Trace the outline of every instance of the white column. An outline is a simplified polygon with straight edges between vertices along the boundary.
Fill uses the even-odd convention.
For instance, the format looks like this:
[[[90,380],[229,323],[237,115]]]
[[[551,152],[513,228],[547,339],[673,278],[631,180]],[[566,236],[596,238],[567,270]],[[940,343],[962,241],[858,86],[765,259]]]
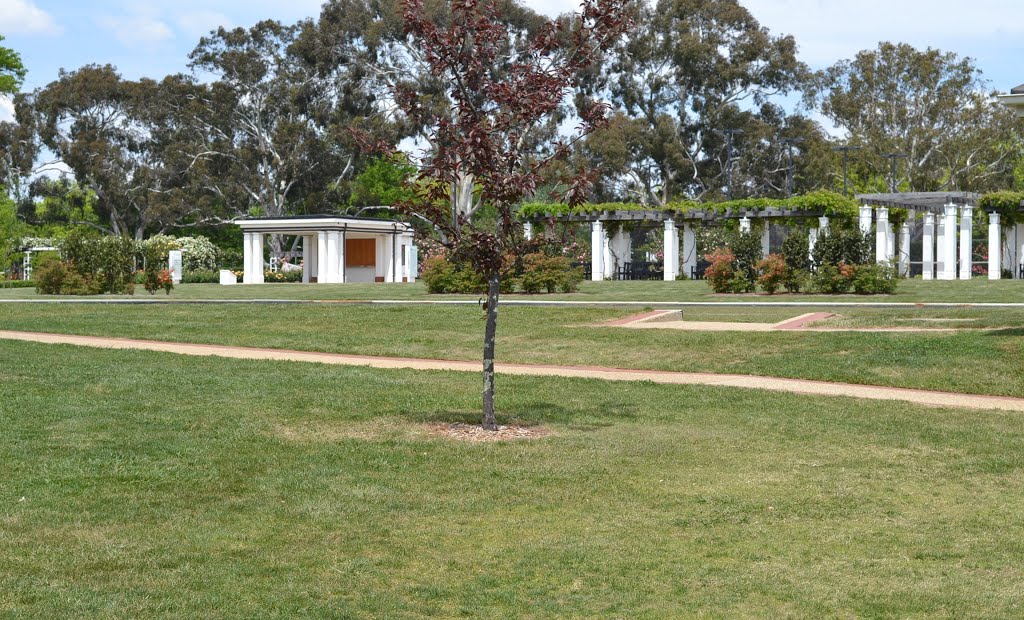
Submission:
[[[819,228],[810,228],[808,231],[808,260],[813,262],[813,257],[815,246],[816,246],[819,234]]]
[[[631,244],[631,236],[620,227],[609,241],[605,260],[606,270],[615,275],[624,265],[630,261],[632,251]]]
[[[303,243],[308,244],[309,250],[309,259],[308,263],[309,267],[309,274],[310,282],[312,282],[314,278],[318,277],[318,268],[319,264],[318,249],[318,235],[311,235],[306,237],[305,236]]]
[[[302,282],[307,284],[309,283],[312,269],[311,262],[312,253],[311,246],[311,239],[307,236],[302,236]]]
[[[243,284],[249,284],[253,283],[253,242],[252,244],[253,233],[247,232],[243,234]]]
[[[890,258],[888,250],[890,229],[889,231],[888,208],[882,207],[877,210],[876,239],[876,263],[890,262]]]
[[[955,280],[957,273],[957,206],[950,204],[944,207],[943,223],[940,242],[942,248],[940,256],[942,261],[942,272],[939,279],[946,280]]]
[[[1002,254],[1002,233],[999,213],[991,212],[989,216],[988,261],[988,278],[991,280],[1000,280],[1002,268],[1001,262]]]
[[[770,221],[764,219],[763,224],[763,228],[761,234],[761,246],[762,258],[767,257],[770,253]]]
[[[683,274],[688,278],[692,277],[698,262],[696,239],[695,231],[692,224],[686,221],[683,225],[682,254],[682,262]]]
[[[899,273],[903,276],[909,276],[910,272],[910,266],[911,224],[916,220],[916,211],[910,210],[907,218],[903,223],[900,228],[899,257]]]
[[[596,221],[591,223],[591,237],[592,255],[591,259],[592,267],[592,281],[600,281],[604,280],[604,259],[605,237],[602,222]]]
[[[970,280],[972,276],[973,228],[973,207],[969,205],[963,205],[961,209],[960,234],[960,268],[959,277],[963,280]]]
[[[254,233],[252,237],[253,269],[253,284],[263,284],[265,280],[264,275],[264,235],[261,233]]]
[[[326,236],[326,251],[325,262],[326,270],[324,282],[331,283],[339,283],[339,233],[336,231],[327,231]]]
[[[923,271],[922,276],[922,280],[933,280],[935,248],[935,219],[934,214],[930,212],[926,212],[924,218],[922,248],[922,267]]]
[[[349,278],[345,267],[346,261],[346,252],[347,232],[338,232],[338,276],[336,281],[339,283],[343,283],[347,282]]]
[[[751,232],[751,221],[749,217],[745,216],[739,220],[739,228],[740,232],[747,233]]]
[[[1007,234],[1012,234],[1012,239],[1008,239],[1008,245],[1012,243],[1013,251],[1013,259],[1010,267],[1014,275],[1014,279],[1021,279],[1021,273],[1020,267],[1024,260],[1024,223],[1018,223],[1013,232]]]
[[[533,240],[533,226],[531,222],[526,222],[523,224],[524,234],[524,238],[527,240]]]
[[[397,272],[396,253],[397,252],[395,243],[396,239],[395,235],[389,234],[384,237],[383,249],[384,265],[384,283],[392,283],[396,281],[395,277]]]
[[[678,275],[679,263],[679,247],[678,232],[674,220],[667,218],[664,222],[663,251],[663,279],[666,281],[674,281]]]
[[[871,232],[872,218],[872,206],[862,205],[859,212],[859,226],[862,233],[866,235]]]
[[[317,279],[318,283],[325,283],[329,282],[329,271],[327,259],[328,253],[327,249],[328,245],[328,233],[320,230],[317,234]]]

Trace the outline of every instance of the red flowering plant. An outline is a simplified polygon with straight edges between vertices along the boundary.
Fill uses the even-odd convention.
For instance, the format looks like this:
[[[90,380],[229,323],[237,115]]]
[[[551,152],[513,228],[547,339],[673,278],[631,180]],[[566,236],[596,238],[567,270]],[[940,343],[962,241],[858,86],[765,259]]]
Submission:
[[[159,286],[164,289],[166,294],[169,295],[174,286],[172,273],[166,269],[162,269],[157,276],[157,282]]]
[[[712,289],[717,293],[730,293],[732,281],[735,275],[734,265],[736,258],[732,250],[726,247],[719,247],[703,257],[710,264],[705,271],[705,277]]]
[[[786,263],[782,255],[776,254],[770,254],[767,258],[758,262],[756,266],[758,272],[757,283],[767,294],[774,294],[783,284],[787,275],[787,268]]]

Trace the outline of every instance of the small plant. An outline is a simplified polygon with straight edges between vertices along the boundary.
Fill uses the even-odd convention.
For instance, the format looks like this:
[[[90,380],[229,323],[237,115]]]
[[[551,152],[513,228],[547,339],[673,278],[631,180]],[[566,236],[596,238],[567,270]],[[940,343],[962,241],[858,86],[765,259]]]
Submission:
[[[804,269],[793,269],[787,265],[786,271],[783,282],[783,285],[787,292],[792,293],[799,293],[802,289],[806,288],[808,282],[810,278],[810,273]]]
[[[160,287],[164,289],[166,294],[169,295],[174,286],[172,273],[166,269],[162,269],[157,276],[157,282]]]
[[[705,259],[709,264],[705,271],[705,278],[715,293],[727,293],[733,290],[732,281],[736,275],[734,265],[736,258],[732,251],[725,247],[720,247],[705,255]]]
[[[758,276],[757,283],[763,291],[769,294],[774,294],[784,283],[788,271],[786,262],[782,256],[777,254],[772,254],[763,260],[757,263]]]

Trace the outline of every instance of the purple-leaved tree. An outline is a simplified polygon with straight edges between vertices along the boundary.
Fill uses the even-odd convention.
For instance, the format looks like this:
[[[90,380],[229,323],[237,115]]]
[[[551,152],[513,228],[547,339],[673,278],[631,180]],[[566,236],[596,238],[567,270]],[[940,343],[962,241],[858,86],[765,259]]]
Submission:
[[[522,246],[522,228],[515,215],[518,204],[535,194],[545,168],[553,161],[567,157],[573,144],[603,125],[609,106],[598,101],[577,102],[579,121],[571,135],[549,140],[538,138],[562,115],[585,70],[598,62],[628,27],[627,7],[632,0],[584,0],[579,13],[549,22],[531,37],[513,29],[499,14],[497,1],[455,0],[450,4],[451,18],[440,25],[426,17],[422,0],[405,0],[401,7],[406,36],[425,61],[434,78],[447,86],[447,106],[424,106],[415,86],[398,86],[393,93],[398,107],[415,125],[429,128],[429,147],[414,184],[415,198],[399,205],[400,211],[430,223],[455,259],[467,262],[487,280],[486,320],[483,356],[483,428],[497,430],[494,396],[494,357],[501,276]],[[581,169],[561,180],[561,200],[576,206],[586,199],[592,183],[589,172]],[[485,205],[495,217],[476,217]]]

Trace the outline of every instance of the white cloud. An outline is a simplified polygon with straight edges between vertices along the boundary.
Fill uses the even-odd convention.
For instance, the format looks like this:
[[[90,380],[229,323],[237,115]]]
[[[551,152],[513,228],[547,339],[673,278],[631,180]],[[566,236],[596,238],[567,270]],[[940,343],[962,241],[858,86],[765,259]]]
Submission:
[[[777,34],[791,34],[796,37],[802,59],[814,66],[830,65],[841,59],[851,57],[860,50],[873,48],[881,41],[903,41],[919,47],[935,47],[969,55],[967,41],[1004,42],[1010,43],[1024,34],[1024,4],[1002,0],[972,0],[967,11],[963,0],[744,0],[744,4],[762,24]]]
[[[0,122],[7,121],[13,121],[15,117],[15,110],[12,102],[7,96],[0,95]]]
[[[171,28],[162,20],[150,15],[139,14],[130,16],[101,16],[96,19],[97,24],[102,28],[112,33],[118,41],[127,47],[151,47],[174,38],[174,34]]]
[[[0,5],[0,29],[4,34],[11,35],[19,34],[24,35],[28,34],[61,35],[64,29],[57,25],[52,16],[36,6],[32,0],[1,0]]]
[[[177,14],[175,21],[179,29],[190,38],[197,39],[222,26],[226,28],[234,27],[232,19],[220,12],[204,10],[196,10]]]

